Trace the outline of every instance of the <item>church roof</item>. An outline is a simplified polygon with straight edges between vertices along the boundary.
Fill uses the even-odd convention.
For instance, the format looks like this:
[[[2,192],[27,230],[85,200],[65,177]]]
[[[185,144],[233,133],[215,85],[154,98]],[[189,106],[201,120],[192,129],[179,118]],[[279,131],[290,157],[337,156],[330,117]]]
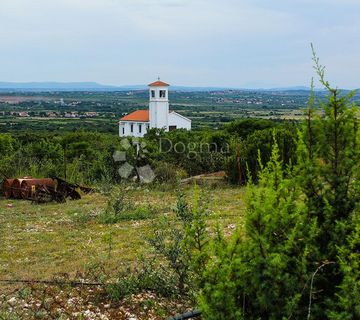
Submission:
[[[151,83],[147,86],[153,87],[157,87],[170,86],[170,85],[162,81],[158,80],[159,81],[156,81],[152,83]]]
[[[149,120],[149,110],[137,110],[121,118],[120,121],[131,121],[148,122]]]

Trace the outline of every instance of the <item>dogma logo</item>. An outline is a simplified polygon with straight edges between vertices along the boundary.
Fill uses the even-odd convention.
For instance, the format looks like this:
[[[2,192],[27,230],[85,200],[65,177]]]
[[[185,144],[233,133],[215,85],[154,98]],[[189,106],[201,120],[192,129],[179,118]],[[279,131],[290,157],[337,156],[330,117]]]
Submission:
[[[114,152],[113,157],[114,161],[120,163],[120,168],[119,166],[118,172],[121,178],[127,180],[131,179],[138,180],[143,183],[151,183],[155,179],[155,175],[150,165],[138,166],[138,163],[145,159],[148,152],[146,148],[146,143],[134,138],[130,140],[126,138],[121,140],[121,144],[123,151],[118,150]]]

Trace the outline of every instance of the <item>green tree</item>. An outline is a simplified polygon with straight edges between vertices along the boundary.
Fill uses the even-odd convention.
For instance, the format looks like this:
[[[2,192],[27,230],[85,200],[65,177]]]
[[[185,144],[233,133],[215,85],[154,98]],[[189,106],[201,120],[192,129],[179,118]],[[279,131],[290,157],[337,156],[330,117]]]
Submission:
[[[250,178],[257,180],[257,174],[260,168],[259,166],[258,155],[260,152],[261,162],[265,164],[270,160],[272,147],[276,141],[279,149],[279,155],[284,167],[290,163],[296,163],[296,139],[297,141],[296,127],[288,125],[277,126],[279,127],[260,130],[257,130],[251,133],[244,139],[235,138],[232,142],[231,147],[232,154],[226,160],[226,171],[231,183],[244,184]],[[275,138],[274,140],[273,133],[275,133]]]
[[[15,142],[16,142],[10,135],[4,134],[0,134],[0,181],[5,177],[2,175],[10,176],[12,172],[13,169],[11,163],[14,158],[14,152]]]
[[[315,241],[317,250],[308,265],[313,268],[322,263],[331,262],[315,279],[312,297],[315,304],[313,310],[314,316],[328,312],[337,306],[335,303],[339,288],[344,280],[343,264],[340,258],[342,252],[349,250],[349,237],[356,229],[356,217],[359,213],[358,206],[360,198],[359,177],[360,179],[359,134],[358,126],[359,118],[359,107],[352,103],[353,92],[344,95],[340,90],[331,87],[325,79],[325,71],[314,51],[314,59],[315,67],[321,83],[329,92],[327,103],[320,102],[323,111],[322,115],[317,114],[313,106],[314,96],[310,100],[310,105],[307,112],[307,119],[301,133],[298,148],[299,165],[297,169],[297,182],[305,196],[306,214],[307,220],[316,223],[318,232]],[[356,278],[352,279],[356,282]]]
[[[337,89],[333,89],[324,79],[324,70],[314,52],[315,68],[322,83],[329,92],[327,103],[321,103],[322,113],[318,113],[314,106],[314,95],[311,96],[306,120],[299,134],[297,157],[297,163],[294,168],[285,170],[279,154],[278,144],[274,144],[270,160],[264,168],[259,160],[260,169],[258,185],[249,184],[248,191],[245,230],[245,235],[240,229],[229,244],[224,245],[224,241],[220,241],[220,248],[214,254],[214,262],[209,264],[205,274],[207,280],[201,294],[200,303],[206,319],[359,319],[359,199],[360,194],[359,181],[359,108],[350,101],[354,93],[344,94]]]
[[[164,217],[160,223],[155,226],[156,230],[153,236],[147,239],[157,254],[165,258],[169,268],[174,274],[177,280],[177,289],[184,295],[192,297],[195,291],[203,285],[202,273],[209,259],[209,252],[208,248],[209,242],[209,237],[207,229],[206,219],[209,213],[204,196],[200,194],[196,185],[194,188],[194,197],[192,205],[188,203],[183,193],[179,192],[175,210],[175,219]]]
[[[279,155],[279,149],[275,142],[271,157],[266,167],[261,167],[258,184],[248,183],[246,220],[245,225],[245,237],[239,230],[215,263],[211,264],[206,273],[207,282],[204,287],[201,298],[201,306],[206,319],[280,319],[293,315],[299,316],[305,314],[296,311],[296,307],[302,300],[301,292],[307,280],[307,259],[312,250],[303,239],[306,232],[305,228],[310,228],[312,233],[316,233],[313,226],[306,226],[304,222],[303,207],[298,205],[300,195],[299,188],[293,184],[293,180],[290,173],[285,174]]]
[[[0,134],[0,153],[2,157],[6,156],[12,153],[14,149],[14,140],[10,135],[6,134]]]
[[[261,130],[272,128],[276,127],[277,124],[274,121],[261,119],[245,119],[241,120],[235,121],[225,125],[224,127],[225,131],[240,138],[241,138],[245,139],[247,136],[256,131]]]
[[[346,245],[339,247],[338,261],[342,276],[343,276],[340,284],[336,293],[337,298],[329,313],[329,319],[340,320],[360,319],[360,305],[359,301],[360,293],[360,217],[354,215],[352,223],[353,229],[352,233],[348,236]],[[359,212],[360,208],[356,210]]]

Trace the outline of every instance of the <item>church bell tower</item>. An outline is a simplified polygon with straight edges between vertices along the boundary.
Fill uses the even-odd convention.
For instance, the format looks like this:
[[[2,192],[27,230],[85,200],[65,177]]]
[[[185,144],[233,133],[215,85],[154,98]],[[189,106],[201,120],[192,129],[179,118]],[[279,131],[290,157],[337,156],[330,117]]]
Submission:
[[[159,77],[158,81],[149,84],[149,114],[150,128],[154,128],[165,129],[167,132],[169,128],[168,116],[169,118],[169,107],[168,90],[169,84],[162,82]]]

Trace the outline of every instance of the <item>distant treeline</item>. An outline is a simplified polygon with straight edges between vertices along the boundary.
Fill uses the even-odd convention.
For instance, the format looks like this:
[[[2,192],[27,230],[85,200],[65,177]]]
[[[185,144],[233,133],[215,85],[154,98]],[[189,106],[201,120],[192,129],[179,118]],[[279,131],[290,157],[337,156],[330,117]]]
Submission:
[[[117,169],[123,164],[113,157],[116,151],[122,151],[127,153],[126,161],[134,167],[142,166],[148,164],[153,168],[160,182],[173,181],[181,177],[225,170],[231,183],[244,183],[248,178],[249,174],[255,177],[259,166],[259,156],[264,164],[269,160],[275,137],[280,149],[280,154],[285,166],[289,162],[296,162],[295,151],[295,142],[297,135],[297,124],[293,122],[279,122],[257,119],[247,119],[229,123],[217,130],[206,129],[193,131],[180,130],[169,132],[158,130],[150,130],[142,140],[141,156],[137,155],[136,144],[131,138],[127,140],[128,144],[124,144],[124,140],[115,135],[81,130],[68,133],[42,133],[30,131],[23,131],[11,134],[0,134],[0,169],[3,174],[10,177],[28,175],[37,177],[55,175],[69,179],[74,182],[95,184],[104,182],[111,183],[117,183],[122,181]]]

